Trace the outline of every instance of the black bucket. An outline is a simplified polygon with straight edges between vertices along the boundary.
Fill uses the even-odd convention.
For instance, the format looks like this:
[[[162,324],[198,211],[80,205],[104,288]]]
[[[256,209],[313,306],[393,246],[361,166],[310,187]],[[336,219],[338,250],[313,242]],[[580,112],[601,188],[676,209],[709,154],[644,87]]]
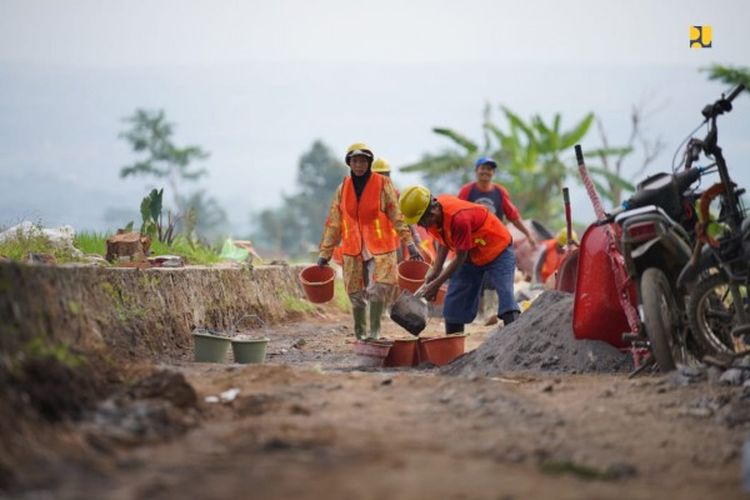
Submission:
[[[413,335],[418,336],[425,329],[429,310],[428,305],[423,299],[415,297],[410,291],[404,290],[399,296],[391,308],[390,317],[393,321]]]

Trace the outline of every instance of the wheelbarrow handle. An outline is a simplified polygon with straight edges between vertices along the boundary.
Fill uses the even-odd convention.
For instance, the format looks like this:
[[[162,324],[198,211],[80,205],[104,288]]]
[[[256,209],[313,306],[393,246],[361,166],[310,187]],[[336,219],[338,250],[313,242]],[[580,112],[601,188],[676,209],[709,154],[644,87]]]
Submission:
[[[572,244],[572,219],[570,203],[569,190],[566,186],[563,189],[564,209],[566,224],[567,238],[567,242],[566,247],[570,248]]]

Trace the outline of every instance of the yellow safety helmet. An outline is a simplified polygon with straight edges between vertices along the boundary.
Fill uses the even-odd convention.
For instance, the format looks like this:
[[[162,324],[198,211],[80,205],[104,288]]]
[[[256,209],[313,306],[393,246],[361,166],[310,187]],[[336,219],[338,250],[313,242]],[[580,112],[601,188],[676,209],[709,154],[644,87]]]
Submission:
[[[562,246],[566,246],[568,242],[567,233],[567,229],[563,227],[557,234],[555,238],[558,245]],[[578,238],[576,233],[573,229],[571,232],[573,243],[578,244]]]
[[[345,163],[349,165],[351,157],[360,155],[367,157],[371,164],[374,157],[372,150],[365,143],[359,142],[353,144],[348,147],[346,152],[345,159]]]
[[[404,222],[407,224],[414,224],[418,222],[424,214],[430,205],[432,198],[430,191],[426,187],[419,185],[413,185],[406,188],[401,194],[399,200],[399,206],[401,211],[404,216]]]
[[[379,157],[373,162],[372,167],[372,171],[378,173],[390,173],[390,164],[385,158]]]

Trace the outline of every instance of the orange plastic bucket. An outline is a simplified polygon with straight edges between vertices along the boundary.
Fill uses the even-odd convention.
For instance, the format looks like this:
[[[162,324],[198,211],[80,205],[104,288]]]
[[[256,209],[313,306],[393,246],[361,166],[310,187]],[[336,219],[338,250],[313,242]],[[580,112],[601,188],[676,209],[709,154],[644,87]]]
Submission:
[[[451,335],[449,336],[428,338],[430,337],[419,339],[418,348],[418,358],[420,363],[429,362],[438,366],[443,366],[450,363],[465,352],[465,335]]]
[[[335,272],[333,268],[329,266],[325,266],[311,265],[302,270],[299,276],[300,281],[303,286],[304,291],[309,301],[315,303],[322,303],[332,300],[334,293],[334,286]]]
[[[393,342],[383,365],[387,367],[408,366],[414,366],[416,363],[416,353],[417,339],[412,339],[404,340],[398,339],[393,341]]]
[[[399,287],[402,289],[408,290],[413,293],[422,286],[425,277],[431,266],[425,262],[418,261],[404,260],[398,266],[398,279]]]

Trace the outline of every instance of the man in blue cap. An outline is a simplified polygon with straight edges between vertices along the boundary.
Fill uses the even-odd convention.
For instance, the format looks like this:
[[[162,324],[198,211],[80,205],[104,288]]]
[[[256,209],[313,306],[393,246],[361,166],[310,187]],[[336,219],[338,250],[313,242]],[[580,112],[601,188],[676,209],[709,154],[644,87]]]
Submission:
[[[487,206],[503,223],[506,217],[517,229],[525,235],[534,250],[537,245],[536,240],[524,223],[517,208],[513,204],[506,189],[502,186],[492,182],[497,165],[491,157],[480,157],[475,164],[476,181],[465,184],[459,191],[458,198]]]
[[[465,184],[459,191],[458,198],[480,204],[485,206],[503,222],[507,218],[519,231],[525,235],[532,249],[535,250],[537,246],[536,240],[523,221],[518,210],[513,204],[506,189],[502,186],[492,182],[497,165],[493,158],[484,156],[478,159],[475,164],[476,181]],[[484,324],[488,326],[496,324],[500,315],[500,310],[497,315],[491,315]],[[485,281],[484,290],[493,290],[491,283]],[[480,302],[484,303],[484,293]],[[484,308],[483,304],[480,309]]]

